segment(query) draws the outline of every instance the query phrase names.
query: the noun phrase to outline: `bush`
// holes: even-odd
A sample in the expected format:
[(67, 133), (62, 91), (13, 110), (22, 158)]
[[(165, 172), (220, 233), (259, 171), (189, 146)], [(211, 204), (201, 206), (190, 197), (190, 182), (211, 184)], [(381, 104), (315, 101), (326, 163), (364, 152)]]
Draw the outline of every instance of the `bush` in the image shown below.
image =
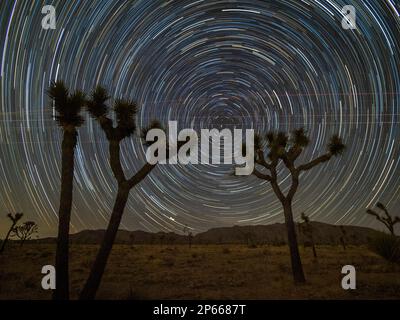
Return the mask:
[(400, 238), (398, 237), (386, 234), (380, 234), (380, 235), (372, 238), (369, 242), (370, 249), (377, 254), (382, 257), (386, 260), (391, 262), (400, 263)]

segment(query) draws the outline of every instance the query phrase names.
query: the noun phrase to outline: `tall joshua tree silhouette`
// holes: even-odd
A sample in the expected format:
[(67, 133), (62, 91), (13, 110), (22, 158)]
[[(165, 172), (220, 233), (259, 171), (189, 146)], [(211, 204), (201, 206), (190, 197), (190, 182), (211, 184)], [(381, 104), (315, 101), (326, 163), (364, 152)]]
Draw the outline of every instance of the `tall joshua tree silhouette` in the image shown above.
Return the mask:
[[(108, 115), (109, 109), (107, 102), (109, 98), (107, 91), (101, 87), (97, 87), (93, 92), (87, 104), (88, 111), (94, 119), (96, 119), (104, 132), (109, 143), (109, 161), (114, 177), (117, 181), (118, 189), (114, 205), (106, 232), (86, 283), (80, 295), (80, 300), (89, 300), (94, 299), (102, 278), (108, 258), (112, 248), (124, 211), (129, 196), (130, 190), (140, 182), (151, 172), (155, 165), (147, 163), (135, 174), (129, 178), (126, 177), (120, 159), (120, 145), (123, 140), (133, 135), (136, 130), (136, 119), (137, 107), (134, 102), (127, 100), (116, 100), (113, 107), (116, 119), (116, 126)], [(143, 131), (144, 136), (147, 130), (161, 127), (157, 121), (153, 121), (149, 128)]]
[(53, 299), (60, 300), (65, 300), (69, 299), (69, 273), (68, 269), (69, 259), (69, 232), (71, 212), (73, 188), (74, 164), (74, 156), (78, 133), (77, 128), (81, 126), (84, 121), (80, 113), (85, 104), (85, 95), (80, 91), (75, 91), (71, 95), (63, 82), (59, 81), (51, 84), (48, 94), (52, 101), (52, 105), (56, 112), (56, 121), (63, 131), (62, 151), (61, 186), (59, 212), (58, 218), (59, 220), (56, 253), (56, 288), (53, 292)]
[[(281, 132), (270, 132), (266, 134), (265, 138), (268, 151), (268, 161), (265, 156), (264, 144), (264, 139), (257, 134), (254, 141), (255, 168), (253, 174), (257, 177), (270, 183), (274, 192), (282, 204), (283, 208), (290, 252), (292, 270), (295, 283), (304, 283), (305, 279), (299, 252), (292, 209), (292, 202), (299, 185), (299, 177), (302, 172), (309, 170), (322, 163), (329, 161), (332, 157), (342, 154), (345, 148), (341, 138), (337, 135), (332, 136), (328, 145), (328, 151), (324, 154), (307, 163), (296, 166), (295, 162), (304, 150), (309, 144), (309, 138), (307, 137), (304, 129), (302, 128), (293, 131), (290, 137), (285, 133)], [(280, 188), (278, 180), (278, 165), (282, 162), (289, 171), (291, 178), (291, 185), (286, 195)], [(261, 170), (257, 169), (261, 166)], [(266, 169), (270, 172), (265, 172)]]
[(6, 243), (7, 243), (11, 233), (13, 231), (17, 224), (19, 220), (23, 217), (23, 213), (16, 213), (14, 216), (12, 213), (8, 213), (7, 216), (11, 221), (12, 223), (9, 230), (6, 235), (5, 239), (3, 241), (2, 245), (0, 249), (0, 253), (2, 253), (4, 251)]
[(383, 203), (379, 202), (375, 206), (384, 212), (384, 215), (381, 216), (380, 214), (375, 211), (371, 209), (367, 209), (366, 212), (371, 215), (376, 217), (377, 220), (384, 224), (389, 231), (393, 236), (395, 235), (394, 230), (394, 226), (398, 223), (400, 223), (400, 217), (397, 216), (393, 218), (389, 213), (386, 207)]

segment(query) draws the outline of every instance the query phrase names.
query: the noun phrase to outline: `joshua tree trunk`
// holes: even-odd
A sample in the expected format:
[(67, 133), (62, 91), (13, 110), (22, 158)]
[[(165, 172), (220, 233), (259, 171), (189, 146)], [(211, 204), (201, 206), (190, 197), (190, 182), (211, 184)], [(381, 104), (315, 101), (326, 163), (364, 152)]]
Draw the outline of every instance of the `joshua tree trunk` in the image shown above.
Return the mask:
[(113, 245), (128, 198), (130, 189), (131, 188), (119, 185), (117, 197), (105, 235), (95, 261), (93, 265), (88, 279), (81, 293), (80, 298), (82, 300), (93, 300), (99, 287), (107, 262), (109, 256)]
[(77, 134), (75, 129), (64, 129), (64, 135), (62, 145), (62, 162), (61, 185), (58, 232), (56, 254), (56, 288), (53, 294), (53, 299), (58, 300), (69, 300), (69, 274), (68, 270), (69, 258), (69, 232), (71, 212), (73, 186), (74, 164), (74, 152), (77, 140)]
[(311, 241), (312, 245), (313, 253), (314, 258), (317, 258), (317, 254), (315, 245), (313, 237), (313, 235), (311, 235)]
[(6, 235), (5, 239), (3, 240), (2, 245), (0, 249), (0, 253), (4, 253), (3, 252), (5, 248), (5, 246), (8, 241), (10, 235), (12, 231), (15, 226), (16, 223), (13, 223)]
[(288, 239), (288, 243), (290, 251), (291, 261), (292, 270), (295, 283), (305, 283), (305, 278), (302, 266), (300, 255), (299, 253), (297, 240), (294, 221), (293, 220), (293, 215), (292, 210), (291, 201), (286, 199), (282, 204), (283, 204), (284, 213)]

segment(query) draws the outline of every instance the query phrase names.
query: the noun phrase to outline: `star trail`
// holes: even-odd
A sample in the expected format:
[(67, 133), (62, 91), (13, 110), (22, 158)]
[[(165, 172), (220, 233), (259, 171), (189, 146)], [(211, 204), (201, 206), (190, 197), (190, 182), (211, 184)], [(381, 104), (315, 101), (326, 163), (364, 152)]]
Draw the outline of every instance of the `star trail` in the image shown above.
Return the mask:
[[(255, 129), (256, 133), (271, 130), (289, 131), (304, 126), (312, 141), (298, 162), (304, 162), (324, 153), (330, 135), (340, 133), (348, 147), (344, 155), (303, 174), (293, 205), (296, 218), (303, 211), (313, 220), (337, 224), (349, 224), (379, 228), (378, 223), (364, 211), (381, 200), (392, 213), (398, 214), (400, 205), (400, 76), (400, 3), (393, 0), (336, 1), (298, 0), (254, 1), (101, 1), (41, 1), (3, 0), (0, 4), (0, 213), (23, 211), (28, 218), (37, 221), (42, 235), (56, 235), (60, 180), (61, 130), (53, 119), (53, 111), (46, 92), (52, 80), (64, 80), (69, 87), (90, 92), (97, 84), (106, 87), (114, 99), (124, 97), (136, 100), (140, 108), (137, 121), (139, 127), (144, 127), (154, 118), (164, 123), (176, 120), (180, 128), (221, 128)], [(160, 165), (131, 192), (122, 227), (129, 229), (182, 232), (186, 224), (196, 232), (219, 226), (275, 223), (283, 221), (282, 209), (269, 184), (253, 176), (239, 177), (232, 175), (233, 165)], [(116, 186), (108, 162), (108, 144), (99, 126), (84, 112), (85, 124), (80, 128), (76, 157), (72, 231), (106, 228), (116, 192)], [(138, 135), (123, 142), (122, 159), (127, 174), (137, 171), (145, 161), (145, 150)], [(56, 8), (56, 30), (43, 30), (41, 9), (46, 3)], [(342, 29), (342, 8), (351, 4), (356, 10), (356, 29)], [(289, 186), (290, 175), (281, 167), (279, 174), (283, 188)], [(4, 216), (0, 225), (0, 233), (5, 232)]]

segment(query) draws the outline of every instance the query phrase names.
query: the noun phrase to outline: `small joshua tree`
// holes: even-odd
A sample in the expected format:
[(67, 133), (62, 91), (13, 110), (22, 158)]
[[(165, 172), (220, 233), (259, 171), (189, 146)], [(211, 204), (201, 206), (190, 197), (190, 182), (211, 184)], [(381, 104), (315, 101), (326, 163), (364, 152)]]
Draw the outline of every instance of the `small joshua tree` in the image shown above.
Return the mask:
[(393, 218), (389, 213), (385, 205), (380, 202), (379, 201), (376, 205), (377, 208), (381, 210), (385, 214), (381, 215), (372, 209), (367, 209), (366, 212), (371, 215), (376, 217), (376, 219), (386, 226), (385, 227), (389, 230), (389, 231), (392, 236), (394, 236), (395, 235), (394, 228), (395, 225), (400, 222), (400, 217), (397, 216)]
[(2, 253), (4, 251), (5, 247), (6, 244), (10, 236), (10, 235), (20, 219), (23, 217), (23, 213), (16, 213), (14, 216), (12, 213), (8, 213), (7, 216), (11, 221), (12, 223), (9, 230), (8, 231), (0, 249), (0, 253)]
[(303, 229), (302, 231), (302, 226), (301, 222), (297, 222), (297, 224), (298, 238), (303, 238), (304, 240)]
[(303, 221), (302, 225), (303, 229), (303, 234), (308, 238), (311, 243), (314, 258), (317, 258), (317, 254), (313, 236), (313, 228), (310, 222), (310, 218), (303, 213), (301, 213), (301, 220)]
[(186, 236), (187, 233), (187, 238), (189, 247), (190, 249), (192, 245), (193, 235), (193, 234), (187, 226), (186, 225), (183, 231)]
[(193, 239), (193, 235), (191, 231), (190, 231), (188, 235), (188, 238), (189, 248), (191, 248)]
[(15, 237), (19, 239), (21, 248), (26, 240), (30, 240), (33, 235), (38, 233), (38, 225), (33, 221), (28, 221), (19, 226), (14, 227), (12, 231), (11, 237)]
[[(292, 209), (292, 205), (293, 199), (298, 189), (300, 176), (302, 173), (330, 160), (335, 156), (339, 156), (344, 152), (345, 148), (341, 138), (337, 135), (333, 135), (330, 139), (326, 153), (314, 159), (307, 163), (299, 165), (295, 163), (304, 150), (309, 144), (309, 139), (306, 135), (306, 131), (302, 128), (293, 131), (290, 137), (285, 132), (268, 132), (265, 137), (256, 136), (254, 140), (254, 148), (255, 162), (261, 170), (255, 166), (253, 174), (257, 177), (270, 183), (274, 192), (282, 205), (286, 225), (293, 277), (295, 283), (304, 283), (305, 279), (299, 251)], [(278, 165), (282, 162), (289, 172), (291, 177), (291, 185), (288, 192), (285, 194), (280, 185), (278, 178)], [(264, 156), (267, 149), (267, 157)], [(266, 140), (266, 145), (263, 141)]]

